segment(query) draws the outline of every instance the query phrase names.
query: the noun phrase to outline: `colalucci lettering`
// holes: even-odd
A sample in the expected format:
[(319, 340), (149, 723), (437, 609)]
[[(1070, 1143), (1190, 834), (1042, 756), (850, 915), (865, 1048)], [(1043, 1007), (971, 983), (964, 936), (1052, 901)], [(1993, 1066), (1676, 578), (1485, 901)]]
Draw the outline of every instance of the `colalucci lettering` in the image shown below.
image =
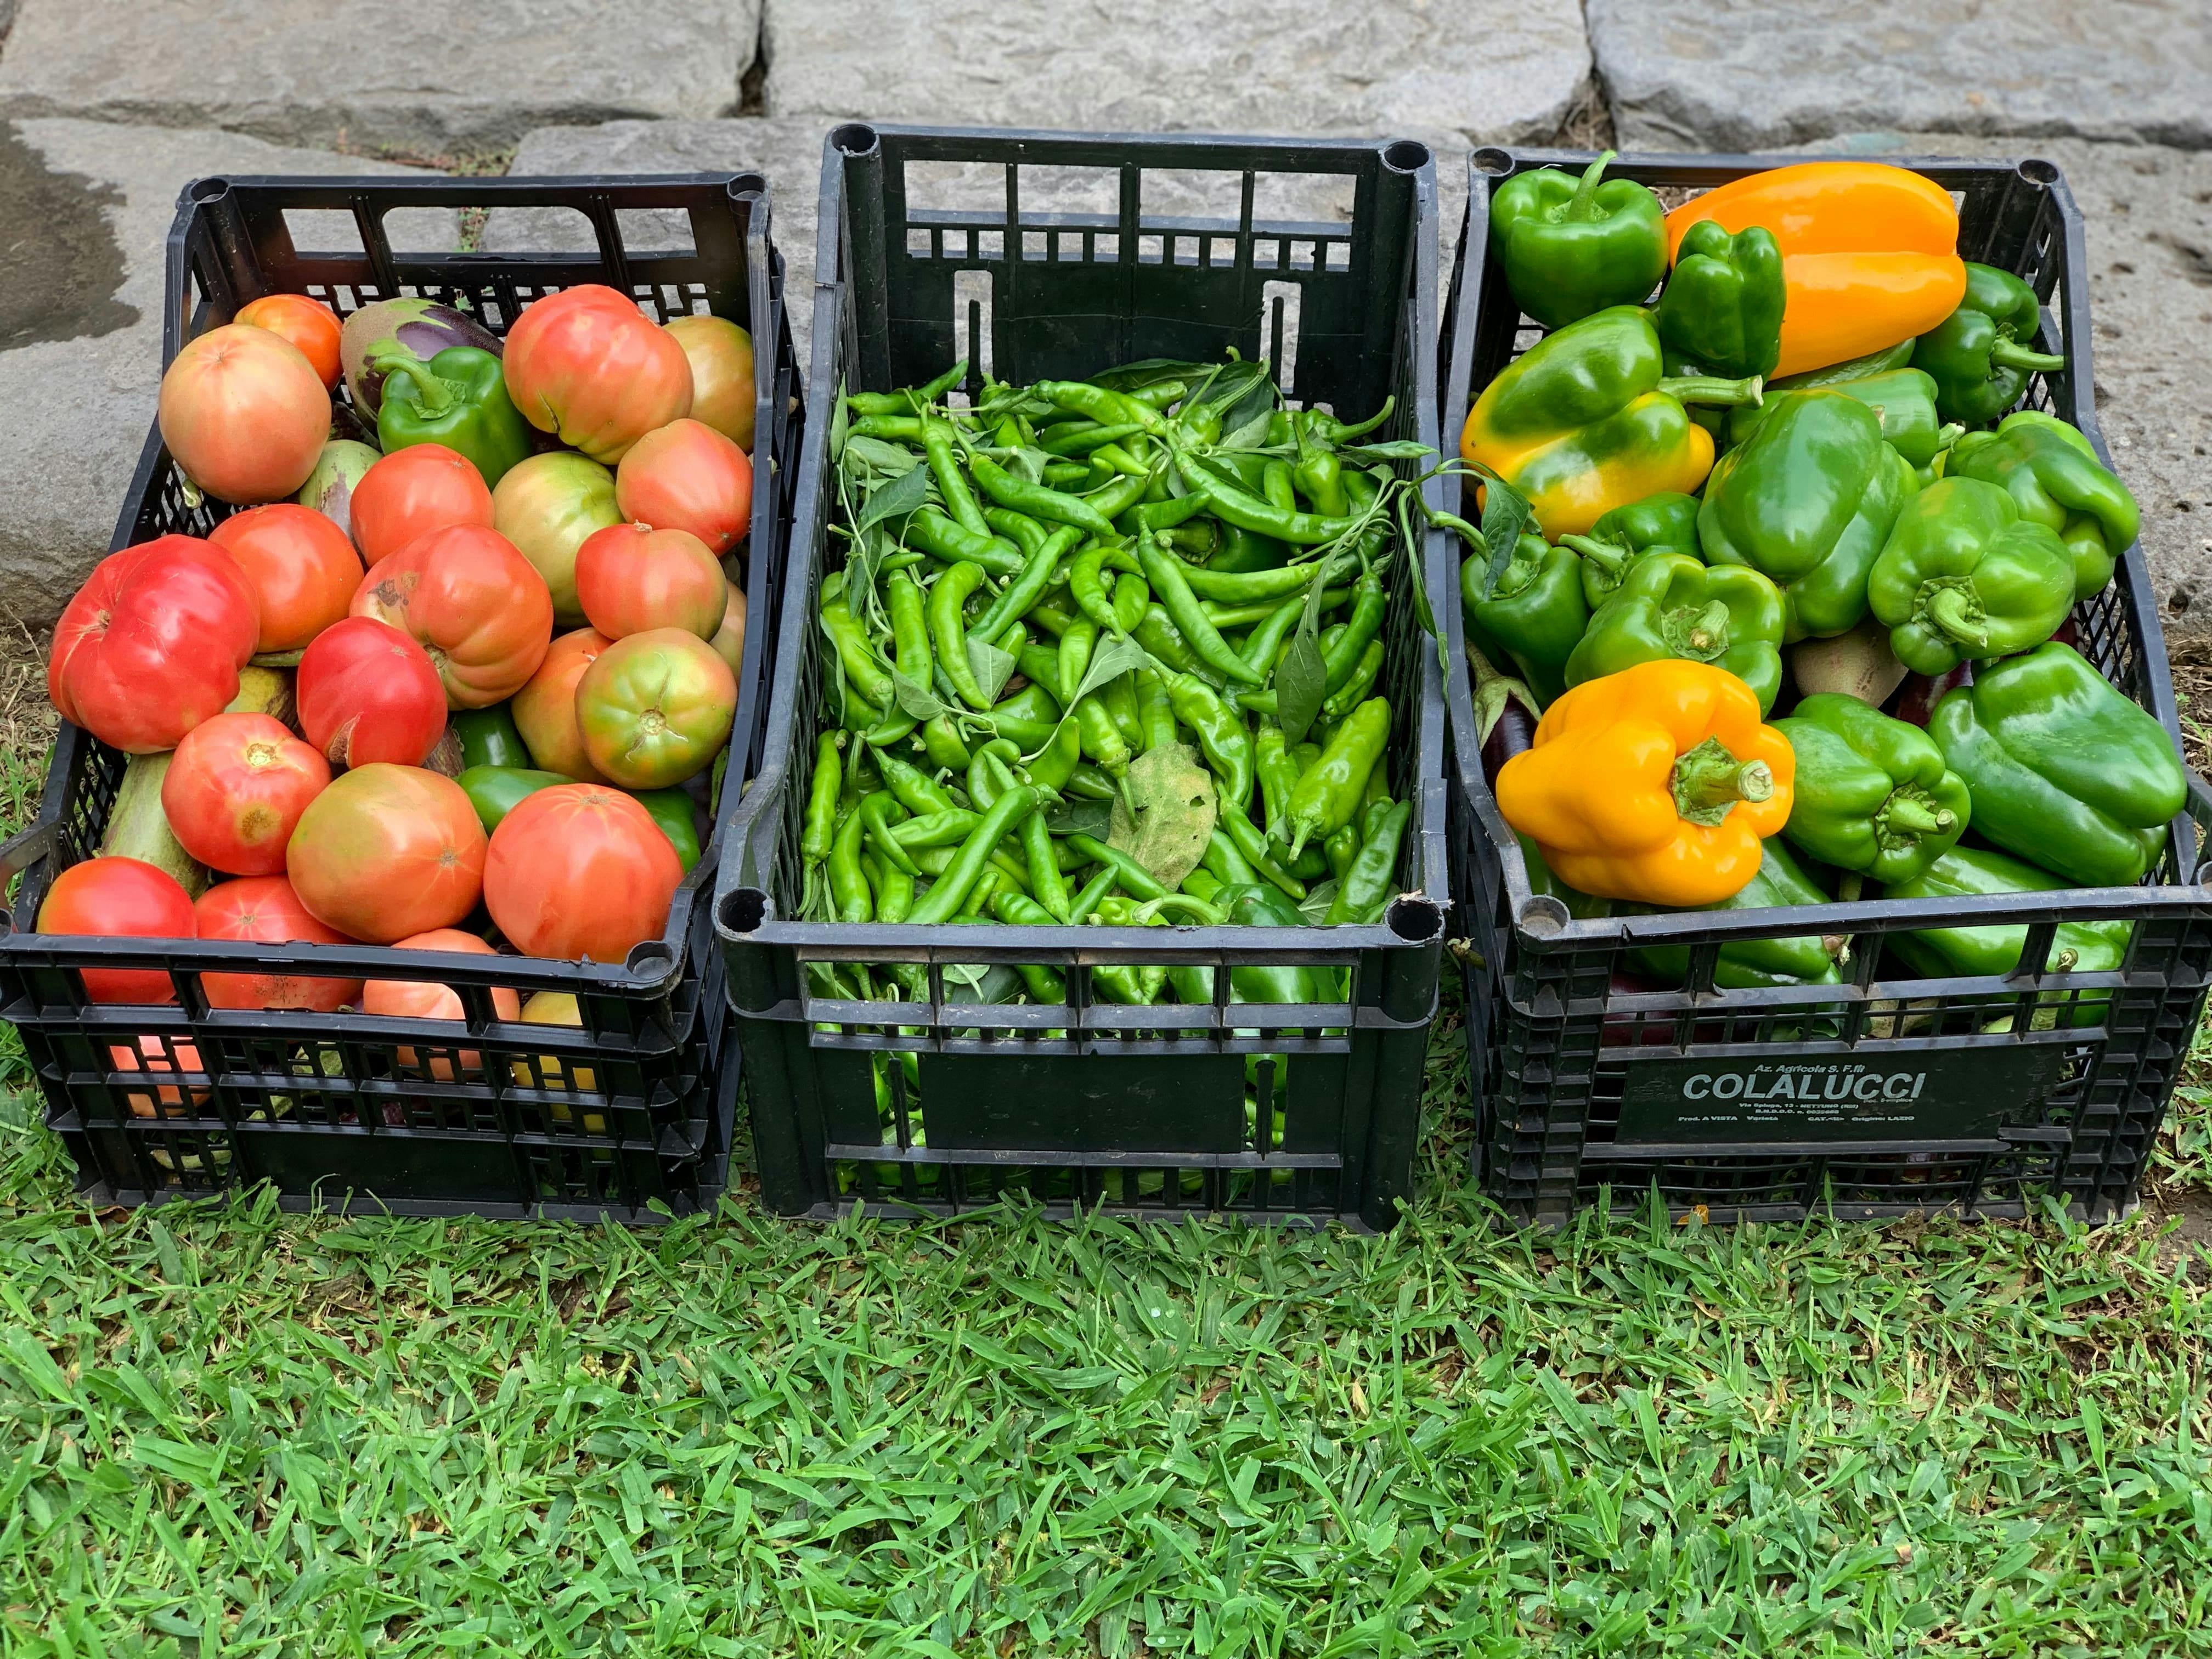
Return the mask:
[(1908, 1102), (1919, 1098), (1926, 1080), (1925, 1072), (1878, 1073), (1855, 1066), (1803, 1067), (1768, 1074), (1763, 1067), (1757, 1073), (1696, 1073), (1683, 1080), (1682, 1097), (1690, 1100), (1741, 1100), (1748, 1104), (1787, 1100), (1801, 1102)]

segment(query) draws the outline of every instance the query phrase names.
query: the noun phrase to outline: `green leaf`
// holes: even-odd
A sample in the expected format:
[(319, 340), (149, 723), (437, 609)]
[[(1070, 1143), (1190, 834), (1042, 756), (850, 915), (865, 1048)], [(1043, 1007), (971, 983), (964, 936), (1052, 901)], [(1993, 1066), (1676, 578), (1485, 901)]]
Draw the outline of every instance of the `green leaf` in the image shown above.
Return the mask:
[(1055, 835), (1087, 834), (1102, 840), (1110, 837), (1113, 815), (1112, 803), (1075, 798), (1047, 815), (1048, 829)]
[(903, 446), (863, 434), (848, 438), (843, 447), (843, 464), (847, 470), (891, 477), (902, 475), (921, 466), (923, 458), (916, 452)]
[(874, 489), (854, 526), (856, 533), (863, 535), (878, 524), (909, 514), (926, 501), (929, 483), (928, 474), (918, 466)]
[(1297, 902), (1302, 916), (1310, 924), (1316, 926), (1323, 925), (1338, 889), (1338, 883), (1333, 876), (1310, 888), (1304, 899)]
[(985, 641), (971, 638), (965, 641), (970, 666), (988, 702), (994, 702), (1015, 669), (1018, 660), (1013, 655)]
[(1388, 462), (1402, 460), (1412, 461), (1423, 459), (1437, 453), (1434, 447), (1410, 440), (1401, 440), (1345, 445), (1337, 453), (1342, 457)]
[(921, 684), (895, 668), (890, 672), (895, 697), (903, 713), (919, 721), (926, 721), (943, 715), (959, 712), (937, 696), (932, 689)]
[(1484, 472), (1485, 497), (1479, 533), (1488, 556), (1486, 592), (1491, 591), (1510, 559), (1520, 536), (1527, 532), (1534, 517), (1529, 501), (1493, 472)]
[(845, 385), (841, 380), (829, 434), (829, 447), (832, 464), (839, 463), (847, 443), (851, 422), (849, 412), (845, 401)]
[(1006, 452), (1007, 459), (1005, 464), (1009, 471), (1030, 483), (1042, 485), (1046, 465), (1060, 459), (1041, 449), (1026, 447)]
[(1113, 637), (1098, 643), (1084, 675), (1070, 700), (1071, 706), (1124, 673), (1150, 663), (1150, 654), (1133, 639)]
[(1194, 750), (1179, 743), (1147, 751), (1129, 763), (1121, 793), (1111, 805), (1112, 819), (1108, 844), (1131, 855), (1166, 886), (1176, 888), (1200, 861), (1218, 817), (1213, 781)]
[(1273, 415), (1273, 410), (1265, 410), (1224, 436), (1216, 447), (1220, 450), (1233, 451), (1261, 448), (1265, 445)]
[(1327, 692), (1327, 670), (1316, 632), (1307, 625), (1309, 618), (1302, 617), (1287, 653), (1277, 669), (1273, 682), (1278, 701), (1278, 720), (1287, 743), (1294, 744), (1303, 740), (1325, 700)]

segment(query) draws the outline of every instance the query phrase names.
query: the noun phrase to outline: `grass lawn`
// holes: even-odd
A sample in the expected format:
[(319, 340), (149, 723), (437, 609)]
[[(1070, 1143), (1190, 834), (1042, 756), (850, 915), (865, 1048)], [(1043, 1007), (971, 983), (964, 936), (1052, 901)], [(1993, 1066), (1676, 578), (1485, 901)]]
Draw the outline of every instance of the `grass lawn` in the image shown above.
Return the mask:
[[(1388, 1237), (1044, 1223), (1013, 1212), (950, 1226), (787, 1226), (735, 1199), (720, 1214), (652, 1231), (287, 1218), (253, 1200), (134, 1212), (88, 1210), (36, 1116), (10, 1033), (0, 1055), (0, 1653), (15, 1659), (109, 1656), (1035, 1655), (2184, 1655), (2212, 1651), (2212, 1409), (2207, 1409), (2212, 1089), (2187, 1090), (2142, 1212), (2129, 1224), (1709, 1229), (1651, 1222), (1516, 1235), (1460, 1189), (1467, 1125), (1455, 1012), (1437, 1033), (1422, 1200)], [(21, 811), (20, 768), (0, 763), (0, 791)]]

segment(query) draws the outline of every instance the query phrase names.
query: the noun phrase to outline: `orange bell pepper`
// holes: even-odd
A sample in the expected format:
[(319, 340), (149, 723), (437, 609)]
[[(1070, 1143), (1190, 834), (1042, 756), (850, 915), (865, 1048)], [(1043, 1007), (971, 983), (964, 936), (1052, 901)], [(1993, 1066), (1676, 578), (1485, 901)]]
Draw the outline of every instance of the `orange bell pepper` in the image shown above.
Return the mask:
[(1954, 312), (1965, 293), (1966, 269), (1956, 252), (1959, 214), (1948, 191), (1917, 173), (1887, 163), (1809, 162), (1759, 173), (1716, 188), (1674, 210), (1667, 218), (1671, 259), (1691, 224), (1711, 218), (1733, 234), (1756, 224), (1772, 233), (1783, 254), (1787, 295), (1776, 379), (1879, 351), (1928, 331)]
[(1537, 727), (1532, 748), (1506, 762), (1496, 779), (1496, 800), (1508, 824), (1534, 840), (1551, 869), (1567, 884), (1592, 895), (1676, 908), (1698, 908), (1729, 899), (1748, 884), (1761, 866), (1764, 839), (1780, 831), (1790, 815), (1794, 792), (1795, 754), (1784, 735), (1761, 722), (1757, 696), (1741, 679), (1710, 664), (1671, 659), (1650, 661), (1571, 688), (1552, 704)]

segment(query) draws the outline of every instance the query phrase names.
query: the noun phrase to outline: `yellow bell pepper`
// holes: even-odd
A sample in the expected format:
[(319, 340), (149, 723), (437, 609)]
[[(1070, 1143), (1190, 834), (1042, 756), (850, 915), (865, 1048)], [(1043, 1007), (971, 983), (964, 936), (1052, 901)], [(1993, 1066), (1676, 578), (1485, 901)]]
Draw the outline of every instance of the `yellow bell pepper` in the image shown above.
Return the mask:
[(1790, 375), (1881, 350), (1934, 328), (1956, 309), (1965, 292), (1966, 266), (1956, 252), (1959, 214), (1948, 191), (1911, 170), (1879, 162), (1810, 162), (1752, 174), (1698, 196), (1668, 214), (1670, 261), (1691, 225), (1711, 218), (1732, 234), (1758, 224), (1772, 233), (1782, 252), (1787, 294), (1776, 377)]
[(1530, 749), (1508, 761), (1496, 777), (1496, 799), (1505, 822), (1536, 842), (1547, 864), (1564, 883), (1589, 894), (1674, 908), (1700, 908), (1734, 896), (1761, 868), (1764, 839), (1779, 832), (1790, 817), (1794, 792), (1795, 754), (1784, 734), (1761, 722), (1757, 696), (1741, 678), (1707, 663), (1669, 659), (1647, 662), (1570, 689), (1543, 714)]

